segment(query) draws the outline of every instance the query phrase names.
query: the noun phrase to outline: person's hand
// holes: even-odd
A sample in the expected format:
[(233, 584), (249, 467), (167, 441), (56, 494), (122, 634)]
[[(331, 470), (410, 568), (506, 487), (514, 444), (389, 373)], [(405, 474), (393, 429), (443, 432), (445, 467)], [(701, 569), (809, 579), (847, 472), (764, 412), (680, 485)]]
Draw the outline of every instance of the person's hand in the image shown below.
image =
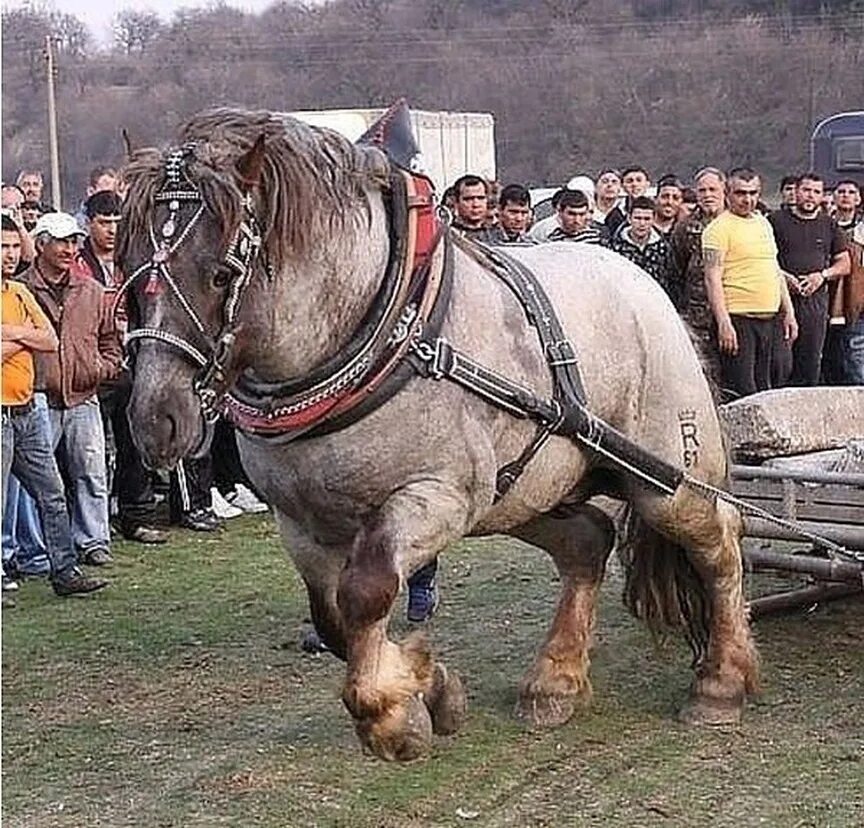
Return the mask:
[(784, 315), (783, 322), (783, 326), (784, 340), (790, 343), (794, 342), (798, 335), (799, 330), (797, 321), (794, 315)]
[(802, 296), (810, 296), (825, 284), (826, 279), (821, 272), (813, 272), (800, 277), (799, 281), (800, 287), (800, 292)]
[(793, 275), (786, 273), (788, 274), (784, 274), (789, 291), (791, 294), (796, 295), (800, 294), (801, 290), (801, 282), (799, 278)]
[(737, 354), (738, 350), (738, 343), (736, 331), (728, 318), (718, 324), (718, 341), (721, 352), (733, 355)]

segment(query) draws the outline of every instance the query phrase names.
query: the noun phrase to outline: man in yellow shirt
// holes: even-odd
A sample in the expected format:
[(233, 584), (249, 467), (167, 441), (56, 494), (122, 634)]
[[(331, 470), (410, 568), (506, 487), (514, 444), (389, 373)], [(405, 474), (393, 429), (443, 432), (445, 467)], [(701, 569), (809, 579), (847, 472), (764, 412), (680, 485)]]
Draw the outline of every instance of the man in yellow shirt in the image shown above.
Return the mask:
[(4, 502), (9, 475), (13, 473), (36, 502), (42, 525), (51, 571), (52, 586), (56, 594), (61, 596), (85, 594), (104, 588), (108, 582), (85, 576), (78, 568), (71, 535), (64, 488), (52, 449), (50, 435), (34, 405), (34, 351), (51, 352), (58, 348), (57, 335), (27, 287), (9, 278), (17, 267), (21, 246), (20, 232), (14, 221), (4, 214), (2, 218), (2, 494)]
[(728, 208), (706, 226), (702, 236), (706, 291), (716, 325), (723, 388), (738, 397), (770, 388), (774, 345), (781, 327), (784, 339), (791, 342), (797, 335), (797, 324), (786, 284), (778, 265), (777, 250), (771, 225), (757, 210), (761, 189), (760, 177), (748, 168), (736, 168), (730, 172), (727, 183)]

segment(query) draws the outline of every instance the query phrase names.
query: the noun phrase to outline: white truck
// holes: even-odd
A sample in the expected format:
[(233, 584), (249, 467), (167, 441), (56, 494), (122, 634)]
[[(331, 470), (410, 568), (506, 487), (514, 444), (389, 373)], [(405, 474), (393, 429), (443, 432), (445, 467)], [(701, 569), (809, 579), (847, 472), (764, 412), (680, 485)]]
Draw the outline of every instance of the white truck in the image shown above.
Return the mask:
[[(414, 136), (421, 152), (416, 168), (430, 177), (440, 193), (462, 175), (471, 173), (493, 181), (496, 176), (494, 134), (494, 120), (492, 114), (437, 111), (410, 110), (410, 115)], [(387, 109), (381, 108), (360, 109), (309, 110), (285, 113), (311, 125), (333, 129), (354, 142), (365, 133)]]

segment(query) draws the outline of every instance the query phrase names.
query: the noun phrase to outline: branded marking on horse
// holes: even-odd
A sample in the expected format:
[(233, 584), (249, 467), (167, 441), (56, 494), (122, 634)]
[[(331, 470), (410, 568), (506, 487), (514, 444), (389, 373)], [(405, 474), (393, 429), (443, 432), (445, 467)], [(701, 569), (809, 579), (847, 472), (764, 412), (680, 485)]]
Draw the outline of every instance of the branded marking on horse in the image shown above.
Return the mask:
[(683, 409), (678, 412), (679, 426), (682, 444), (682, 458), (685, 468), (691, 468), (698, 464), (700, 444), (695, 410), (689, 409)]

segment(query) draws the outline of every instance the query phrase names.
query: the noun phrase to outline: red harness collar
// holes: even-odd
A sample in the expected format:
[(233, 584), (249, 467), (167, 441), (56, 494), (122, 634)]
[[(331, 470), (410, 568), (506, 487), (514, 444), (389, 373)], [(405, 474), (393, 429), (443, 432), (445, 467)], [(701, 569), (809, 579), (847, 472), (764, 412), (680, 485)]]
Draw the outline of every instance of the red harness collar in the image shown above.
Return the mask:
[(344, 367), (334, 376), (306, 390), (264, 408), (239, 399), (230, 391), (223, 400), (223, 414), (242, 431), (252, 434), (290, 439), (344, 415), (369, 398), (394, 371), (415, 339), (423, 329), (436, 302), (441, 284), (441, 267), (433, 266), (433, 256), (443, 235), (443, 226), (437, 216), (431, 182), (427, 178), (400, 170), (406, 191), (407, 223), (402, 259), (398, 267), (398, 282), (395, 289), (398, 300), (367, 354), (377, 354), (371, 359), (358, 359)]

